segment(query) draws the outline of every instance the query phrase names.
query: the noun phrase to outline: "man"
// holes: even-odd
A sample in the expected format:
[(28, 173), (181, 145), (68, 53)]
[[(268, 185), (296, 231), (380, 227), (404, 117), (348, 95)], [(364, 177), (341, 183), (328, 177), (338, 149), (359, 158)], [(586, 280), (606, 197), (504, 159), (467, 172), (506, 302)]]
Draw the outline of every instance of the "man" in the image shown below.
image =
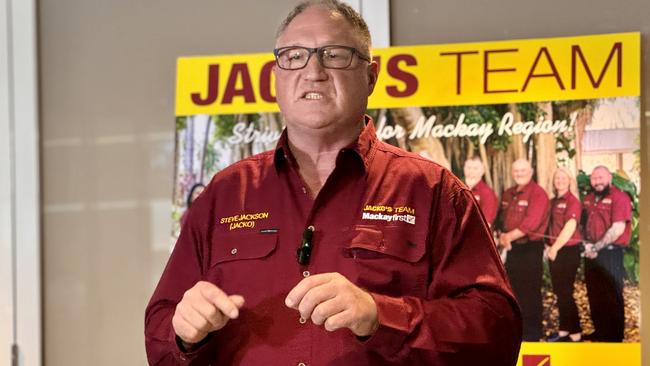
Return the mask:
[(516, 297), (521, 307), (523, 322), (523, 340), (528, 341), (539, 341), (542, 337), (542, 296), (541, 292), (543, 271), (543, 255), (544, 247), (543, 236), (547, 228), (549, 200), (546, 193), (542, 187), (532, 180), (533, 172), (531, 164), (526, 159), (519, 159), (512, 164), (512, 176), (516, 185), (503, 192), (499, 224), (498, 228), (501, 232), (499, 239), (500, 245), (509, 253), (505, 266), (511, 284)]
[(377, 79), (377, 64), (370, 59), (370, 35), (363, 19), (348, 6), (336, 1), (312, 1), (296, 6), (279, 29), (276, 47), (276, 97), (287, 126), (275, 150), (240, 161), (218, 173), (190, 210), (187, 221), (146, 312), (145, 329), (149, 363), (160, 365), (416, 365), (515, 365), (520, 339), (520, 318), (488, 231), (469, 192), (450, 172), (425, 159), (378, 141), (371, 120), (363, 115)]
[(622, 342), (624, 337), (624, 329), (625, 323), (624, 314), (623, 281), (625, 272), (623, 264), (624, 249), (629, 243), (631, 236), (632, 205), (629, 196), (612, 185), (612, 175), (606, 167), (598, 166), (591, 172), (590, 181), (593, 190), (584, 198), (585, 228), (585, 278), (592, 320), (595, 328), (595, 332), (584, 337), (588, 340), (606, 342)]
[(479, 156), (474, 156), (464, 162), (464, 170), (465, 182), (472, 192), (480, 207), (489, 225), (492, 226), (496, 217), (497, 211), (497, 197), (493, 190), (483, 181), (485, 170), (484, 166)]

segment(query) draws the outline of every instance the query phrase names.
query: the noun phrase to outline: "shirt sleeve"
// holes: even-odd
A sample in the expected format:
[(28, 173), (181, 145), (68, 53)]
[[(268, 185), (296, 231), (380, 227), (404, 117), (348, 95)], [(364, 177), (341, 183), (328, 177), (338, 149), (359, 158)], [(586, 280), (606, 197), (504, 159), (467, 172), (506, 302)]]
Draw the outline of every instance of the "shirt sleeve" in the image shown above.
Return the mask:
[(612, 207), (611, 211), (612, 223), (621, 221), (628, 222), (632, 219), (632, 208), (631, 201), (629, 197), (626, 193), (622, 192), (618, 192), (616, 199), (612, 203), (611, 207)]
[(176, 306), (182, 298), (185, 291), (189, 289), (202, 279), (202, 251), (203, 233), (202, 224), (196, 221), (197, 211), (203, 210), (202, 206), (206, 200), (201, 196), (192, 204), (192, 209), (188, 211), (187, 220), (181, 231), (179, 238), (165, 268), (159, 282), (145, 311), (145, 343), (148, 361), (150, 365), (166, 366), (177, 365), (202, 365), (207, 364), (204, 358), (213, 346), (208, 346), (210, 335), (196, 348), (189, 352), (183, 350), (172, 326), (172, 319)]
[(520, 230), (528, 236), (531, 234), (542, 234), (546, 231), (546, 226), (545, 224), (548, 218), (548, 211), (549, 201), (544, 190), (540, 188), (533, 191), (529, 199), (528, 206), (525, 217), (522, 221), (518, 228)]
[(582, 208), (580, 201), (572, 197), (572, 199), (567, 200), (567, 207), (565, 215), (565, 222), (570, 220), (571, 219), (575, 219), (577, 223), (579, 223), (581, 218)]
[(371, 294), (376, 301), (378, 312), (379, 326), (375, 334), (367, 340), (367, 346), (372, 347), (386, 359), (395, 363), (412, 364), (508, 366), (516, 364), (522, 335), (522, 325), (520, 311), (508, 283), (488, 227), (469, 191), (458, 186), (447, 189), (443, 188), (433, 209), (431, 225), (430, 259), (432, 272), (426, 298), (410, 296), (392, 297), (375, 293)]

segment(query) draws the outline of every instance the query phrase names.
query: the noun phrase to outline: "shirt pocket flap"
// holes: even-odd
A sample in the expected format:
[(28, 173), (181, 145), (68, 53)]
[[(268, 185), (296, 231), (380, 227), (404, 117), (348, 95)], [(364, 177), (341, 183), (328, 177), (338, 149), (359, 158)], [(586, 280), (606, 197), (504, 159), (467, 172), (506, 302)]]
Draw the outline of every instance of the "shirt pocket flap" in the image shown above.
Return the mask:
[(249, 233), (251, 234), (245, 234), (227, 235), (214, 240), (211, 256), (211, 266), (226, 262), (240, 260), (264, 258), (272, 253), (276, 249), (278, 236), (273, 234)]
[[(357, 227), (349, 247), (355, 256), (369, 258), (377, 257), (377, 254), (387, 255), (407, 262), (415, 263), (420, 261), (424, 255), (425, 249), (423, 244), (419, 245), (409, 239), (406, 233), (398, 228), (382, 228), (382, 229), (367, 227)], [(371, 252), (364, 254), (363, 250)]]

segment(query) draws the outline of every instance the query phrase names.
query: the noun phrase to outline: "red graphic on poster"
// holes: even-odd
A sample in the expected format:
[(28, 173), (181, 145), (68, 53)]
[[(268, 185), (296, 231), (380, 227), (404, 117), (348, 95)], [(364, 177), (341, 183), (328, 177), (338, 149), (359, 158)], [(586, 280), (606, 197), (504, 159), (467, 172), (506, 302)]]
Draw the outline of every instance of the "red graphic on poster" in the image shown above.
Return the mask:
[(551, 366), (551, 359), (550, 355), (523, 355), (522, 358), (522, 366)]

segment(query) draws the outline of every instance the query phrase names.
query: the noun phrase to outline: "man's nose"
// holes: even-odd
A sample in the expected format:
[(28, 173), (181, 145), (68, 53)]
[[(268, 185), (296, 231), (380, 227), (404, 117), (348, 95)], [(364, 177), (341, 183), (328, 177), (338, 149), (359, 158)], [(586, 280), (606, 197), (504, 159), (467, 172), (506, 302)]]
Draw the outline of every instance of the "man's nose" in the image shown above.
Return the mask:
[(305, 71), (305, 79), (312, 80), (323, 80), (327, 79), (327, 73), (321, 63), (318, 54), (314, 53), (309, 59), (304, 69)]

